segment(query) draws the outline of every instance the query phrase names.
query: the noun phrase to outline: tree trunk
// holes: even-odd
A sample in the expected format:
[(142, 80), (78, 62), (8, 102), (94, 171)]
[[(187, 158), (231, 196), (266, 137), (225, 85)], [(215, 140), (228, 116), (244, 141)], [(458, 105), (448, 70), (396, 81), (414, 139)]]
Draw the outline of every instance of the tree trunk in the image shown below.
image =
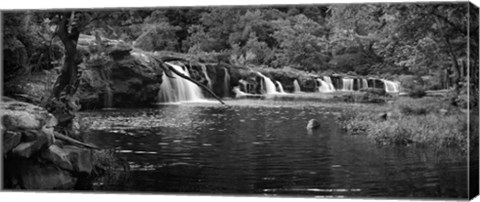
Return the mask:
[(454, 67), (453, 69), (453, 71), (454, 69), (452, 77), (453, 75), (452, 81), (454, 89), (456, 93), (459, 93), (459, 89), (460, 73), (460, 66), (459, 66), (457, 57), (455, 53), (452, 48), (450, 41), (446, 36), (445, 39), (448, 49), (448, 51), (451, 57), (452, 62)]
[(52, 92), (52, 96), (57, 99), (60, 97), (62, 91), (66, 90), (65, 91), (67, 94), (72, 95), (74, 94), (76, 89), (75, 84), (77, 80), (77, 74), (78, 72), (77, 63), (79, 63), (77, 55), (77, 42), (80, 34), (79, 29), (75, 27), (71, 28), (70, 33), (68, 30), (69, 18), (68, 14), (63, 14), (61, 21), (59, 24), (58, 35), (62, 42), (65, 48), (66, 52), (64, 63), (62, 68), (61, 73), (57, 79)]

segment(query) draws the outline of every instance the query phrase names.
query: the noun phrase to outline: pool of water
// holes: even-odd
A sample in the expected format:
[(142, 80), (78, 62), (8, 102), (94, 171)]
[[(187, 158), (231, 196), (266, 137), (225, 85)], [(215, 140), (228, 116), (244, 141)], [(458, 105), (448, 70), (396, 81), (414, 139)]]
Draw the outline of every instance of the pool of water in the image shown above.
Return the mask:
[[(346, 197), (377, 197), (450, 198), (467, 197), (467, 165), (466, 158), (451, 150), (434, 151), (426, 148), (381, 146), (364, 137), (347, 135), (336, 122), (343, 110), (322, 106), (314, 106), (295, 103), (279, 104), (266, 101), (244, 101), (229, 101), (227, 107), (212, 103), (172, 105), (160, 105), (154, 108), (134, 109), (117, 109), (82, 112), (77, 119), (88, 134), (88, 141), (104, 148), (114, 149), (117, 156), (127, 161), (130, 168), (128, 180), (117, 184), (99, 184), (93, 189), (105, 191), (119, 191), (161, 193), (181, 193), (257, 195), (323, 196)], [(306, 125), (309, 119), (317, 119), (321, 126), (316, 130), (310, 131), (306, 130)]]

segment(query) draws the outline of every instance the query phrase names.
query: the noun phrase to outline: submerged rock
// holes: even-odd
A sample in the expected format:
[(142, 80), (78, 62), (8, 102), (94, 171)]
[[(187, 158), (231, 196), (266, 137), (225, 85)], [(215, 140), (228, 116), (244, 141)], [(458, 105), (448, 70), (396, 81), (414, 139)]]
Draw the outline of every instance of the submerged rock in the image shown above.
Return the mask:
[(387, 120), (388, 114), (384, 112), (380, 113), (377, 115), (378, 120), (385, 121), (383, 120)]
[(89, 149), (87, 149), (69, 145), (70, 146), (64, 146), (63, 150), (64, 150), (68, 157), (68, 158), (72, 165), (74, 171), (80, 173), (89, 174), (92, 172), (93, 166), (92, 151)]
[(320, 124), (316, 119), (313, 119), (309, 120), (309, 121), (306, 128), (309, 129), (317, 129), (320, 125)]

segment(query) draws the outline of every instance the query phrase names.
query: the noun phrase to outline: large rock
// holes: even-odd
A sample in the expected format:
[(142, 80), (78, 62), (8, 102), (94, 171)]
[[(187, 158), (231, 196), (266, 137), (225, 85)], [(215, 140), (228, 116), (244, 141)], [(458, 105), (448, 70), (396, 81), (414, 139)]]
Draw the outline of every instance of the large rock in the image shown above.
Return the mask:
[(139, 51), (128, 52), (124, 51), (121, 57), (117, 57), (107, 66), (88, 66), (82, 71), (81, 82), (78, 92), (81, 104), (83, 109), (107, 107), (107, 104), (112, 104), (108, 107), (127, 107), (144, 106), (156, 102), (158, 93), (162, 80), (163, 70), (155, 55), (151, 53)]
[(7, 130), (13, 131), (24, 130), (31, 130), (40, 129), (48, 123), (51, 125), (55, 123), (50, 123), (51, 119), (54, 117), (44, 109), (40, 107), (28, 103), (17, 101), (9, 101), (7, 102), (1, 102), (0, 105), (3, 127)]
[(49, 136), (48, 134), (44, 133), (41, 131), (26, 131), (22, 133), (22, 142), (12, 149), (12, 154), (25, 158), (29, 158), (30, 157), (35, 153), (41, 150), (41, 149), (49, 147), (53, 142), (54, 138)]
[(308, 130), (315, 129), (319, 128), (320, 126), (319, 120), (318, 122), (316, 119), (313, 119), (309, 120), (309, 121), (306, 127)]
[(74, 171), (79, 173), (90, 174), (93, 168), (93, 164), (92, 151), (89, 149), (81, 148), (74, 146), (69, 146), (64, 146), (63, 151), (67, 154), (68, 158), (72, 165)]
[(31, 190), (34, 189), (40, 190), (63, 189), (70, 189), (74, 187), (77, 179), (73, 177), (71, 173), (62, 169), (51, 164), (25, 163), (17, 169), (19, 169), (20, 187)]
[(68, 153), (63, 150), (62, 148), (55, 144), (52, 144), (46, 149), (42, 151), (41, 156), (43, 159), (48, 161), (58, 166), (59, 167), (64, 169), (73, 171), (73, 167), (68, 157)]
[(3, 133), (3, 138), (2, 142), (3, 146), (2, 148), (3, 150), (3, 154), (7, 153), (9, 151), (15, 147), (19, 144), (20, 144), (22, 136), (20, 132), (7, 131)]

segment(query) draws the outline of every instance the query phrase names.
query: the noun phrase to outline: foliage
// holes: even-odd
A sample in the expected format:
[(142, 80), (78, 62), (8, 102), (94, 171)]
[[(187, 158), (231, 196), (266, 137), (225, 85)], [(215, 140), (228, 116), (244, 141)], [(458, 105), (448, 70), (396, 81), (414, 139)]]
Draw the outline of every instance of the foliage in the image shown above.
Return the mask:
[(134, 47), (139, 48), (143, 50), (150, 51), (159, 51), (163, 50), (172, 51), (176, 50), (179, 45), (177, 40), (176, 33), (181, 28), (177, 26), (172, 26), (168, 23), (162, 22), (158, 24), (154, 24), (144, 25), (144, 29), (143, 34), (138, 37), (134, 43)]
[[(446, 147), (457, 147), (464, 151), (467, 149), (467, 116), (457, 108), (450, 105), (441, 99), (435, 98), (424, 98), (420, 99), (406, 98), (400, 98), (393, 105), (386, 109), (377, 110), (373, 108), (358, 110), (347, 110), (342, 116), (340, 120), (344, 129), (345, 129), (352, 135), (363, 135), (367, 136), (381, 144), (404, 145), (408, 145), (412, 144), (419, 145), (432, 145), (437, 148)], [(386, 113), (386, 118), (383, 118), (378, 115)], [(447, 113), (442, 113), (442, 109), (447, 110)]]

